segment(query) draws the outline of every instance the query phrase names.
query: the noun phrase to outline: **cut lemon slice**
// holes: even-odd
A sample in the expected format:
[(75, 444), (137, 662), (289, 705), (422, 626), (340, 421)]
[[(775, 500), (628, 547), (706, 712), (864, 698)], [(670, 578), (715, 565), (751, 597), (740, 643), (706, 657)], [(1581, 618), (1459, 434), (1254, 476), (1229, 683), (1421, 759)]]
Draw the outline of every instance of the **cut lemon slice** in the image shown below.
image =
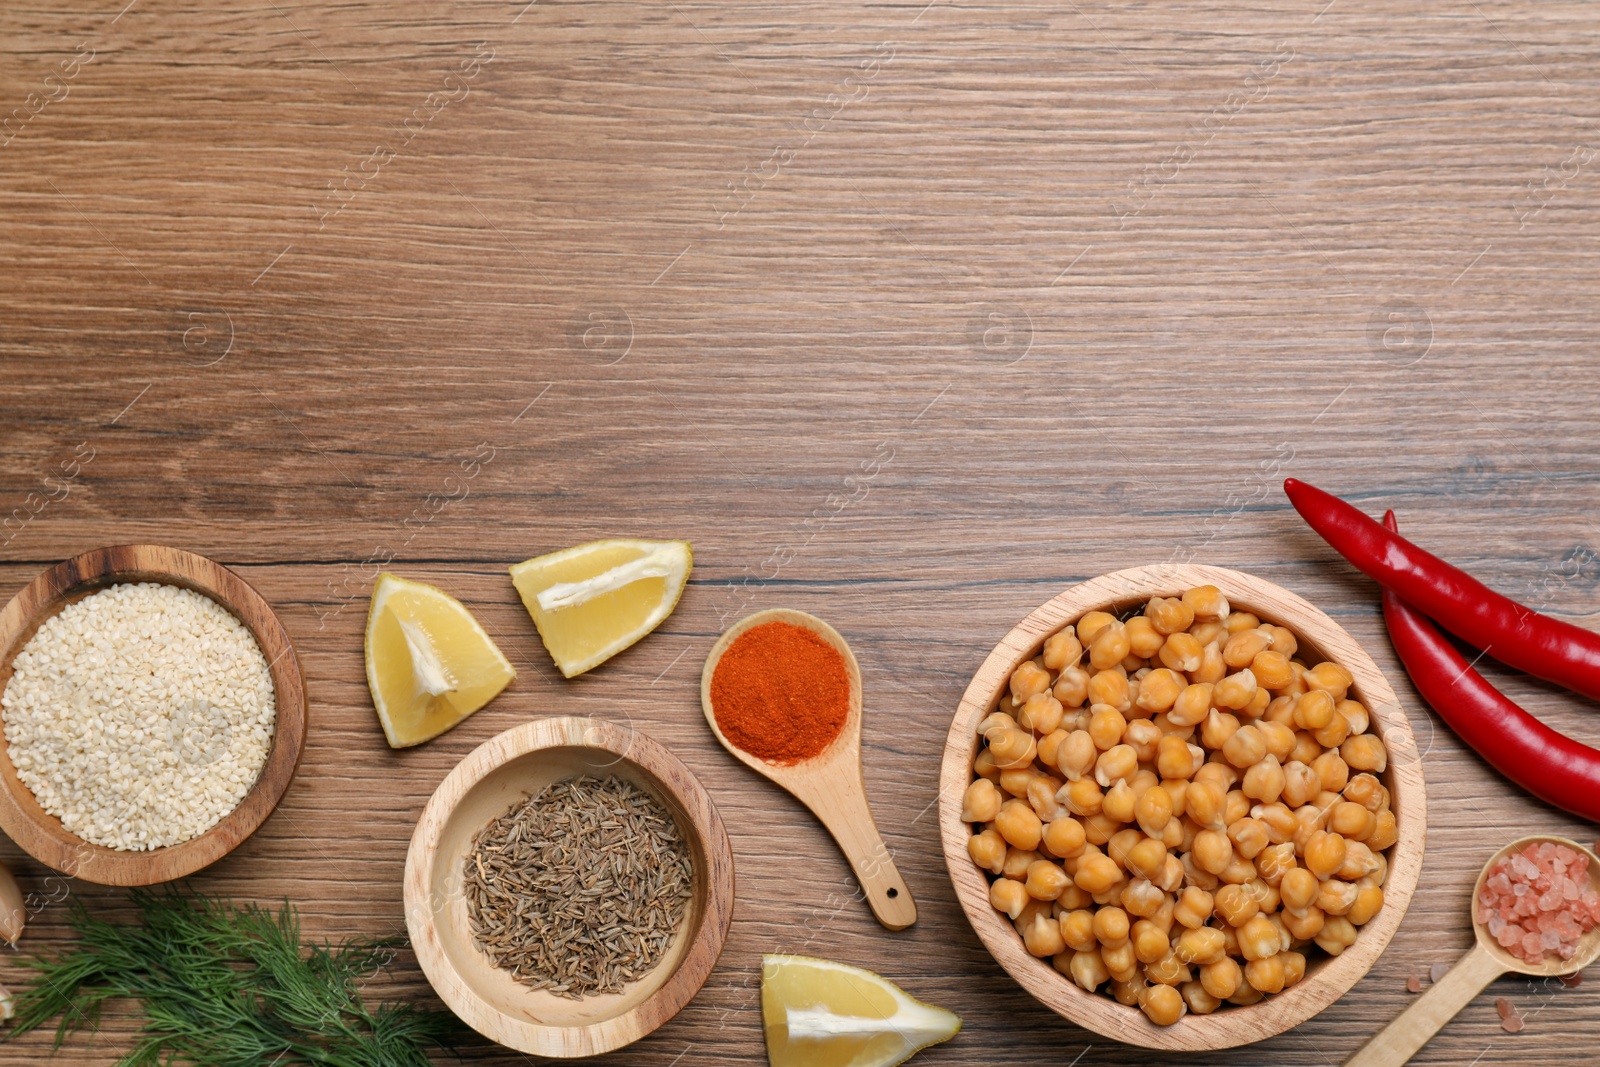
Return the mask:
[(515, 675), (515, 670), (462, 603), (432, 585), (406, 580), (385, 572), (375, 582), (365, 636), (366, 673), (375, 707), (391, 748), (416, 746), (450, 729), (500, 693)]
[(510, 567), (511, 577), (547, 648), (563, 675), (570, 678), (594, 668), (653, 631), (676, 607), (692, 566), (692, 547), (685, 541), (601, 540), (528, 560)]
[(962, 1022), (954, 1013), (922, 1003), (875, 973), (847, 965), (803, 956), (767, 954), (763, 958), (762, 985), (762, 1015), (769, 1061), (772, 1067), (892, 1067), (926, 1047), (949, 1040), (959, 1031)]

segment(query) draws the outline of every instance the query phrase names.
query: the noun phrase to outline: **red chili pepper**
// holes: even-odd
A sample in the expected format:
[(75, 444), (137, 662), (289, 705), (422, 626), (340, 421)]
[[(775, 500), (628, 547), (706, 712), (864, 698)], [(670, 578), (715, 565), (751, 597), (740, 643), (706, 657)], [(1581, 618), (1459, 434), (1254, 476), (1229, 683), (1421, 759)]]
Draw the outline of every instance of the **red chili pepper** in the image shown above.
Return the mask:
[(1289, 499), (1309, 525), (1352, 564), (1459, 637), (1510, 666), (1596, 699), (1600, 699), (1600, 634), (1545, 616), (1500, 594), (1382, 526), (1341, 499), (1291, 477), (1283, 484)]
[[(1384, 587), (1382, 597), (1385, 622), (1397, 654), (1420, 693), (1458, 737), (1507, 778), (1550, 804), (1593, 822), (1600, 822), (1600, 752), (1552, 730), (1505, 696), (1477, 672), (1431, 622), (1400, 598), (1394, 590)], [(1392, 511), (1385, 515), (1385, 524), (1394, 529)]]

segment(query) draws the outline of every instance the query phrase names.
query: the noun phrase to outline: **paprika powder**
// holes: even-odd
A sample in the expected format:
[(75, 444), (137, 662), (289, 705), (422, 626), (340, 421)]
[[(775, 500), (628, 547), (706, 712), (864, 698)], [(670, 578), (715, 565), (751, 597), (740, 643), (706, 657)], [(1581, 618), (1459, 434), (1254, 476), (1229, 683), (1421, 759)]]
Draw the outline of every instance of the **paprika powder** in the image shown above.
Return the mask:
[(827, 749), (842, 731), (850, 710), (850, 680), (844, 658), (839, 651), (812, 630), (782, 621), (771, 621), (744, 632), (727, 647), (714, 671), (711, 684), (712, 710), (721, 733), (736, 747), (752, 756), (782, 765), (792, 765), (818, 756)]

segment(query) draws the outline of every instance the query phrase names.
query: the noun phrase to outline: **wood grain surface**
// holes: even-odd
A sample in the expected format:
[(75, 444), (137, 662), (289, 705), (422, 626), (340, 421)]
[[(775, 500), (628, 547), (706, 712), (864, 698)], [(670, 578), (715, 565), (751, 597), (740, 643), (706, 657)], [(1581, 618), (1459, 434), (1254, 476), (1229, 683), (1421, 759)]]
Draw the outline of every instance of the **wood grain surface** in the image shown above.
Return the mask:
[[(1409, 536), (1511, 595), (1590, 626), (1600, 624), (1595, 290), (1600, 283), (1600, 14), (1574, 0), (969, 3), (683, 3), (71, 0), (0, 7), (0, 597), (77, 551), (130, 541), (177, 545), (231, 565), (274, 604), (296, 643), (307, 679), (312, 722), (299, 777), (260, 832), (191, 883), (197, 890), (300, 904), (311, 937), (398, 933), (405, 845), (427, 798), (456, 762), (484, 739), (539, 714), (595, 715), (631, 724), (670, 746), (713, 792), (734, 842), (739, 896), (725, 953), (700, 996), (670, 1024), (604, 1064), (760, 1063), (759, 954), (800, 951), (873, 968), (967, 1020), (962, 1034), (917, 1063), (1101, 1067), (1150, 1062), (1058, 1019), (1003, 975), (964, 920), (943, 869), (934, 812), (944, 733), (971, 674), (1014, 623), (1075, 580), (1173, 559), (1239, 567), (1304, 595), (1346, 626), (1397, 684), (1423, 751), (1431, 821), (1421, 887), (1393, 943), (1367, 978), (1315, 1020), (1270, 1042), (1185, 1063), (1336, 1065), (1410, 1001), (1405, 980), (1468, 950), (1467, 895), (1484, 857), (1524, 833), (1597, 833), (1509, 788), (1420, 706), (1383, 637), (1375, 589), (1302, 527), (1277, 488), (1288, 473), (1401, 517)], [(858, 899), (848, 865), (809, 812), (719, 749), (696, 706), (700, 662), (724, 625), (766, 606), (813, 611), (848, 638), (863, 669), (865, 782), (881, 830), (921, 910), (914, 928), (887, 934)], [(469, 604), (520, 670), (510, 689), (456, 730), (411, 752), (385, 746), (361, 674), (361, 631), (371, 579), (381, 567), (443, 586)], [(589, 675), (565, 682), (548, 662), (504, 568), (531, 555), (605, 536), (691, 538), (698, 565), (678, 610), (658, 632)], [(1600, 1014), (1600, 986), (1502, 978), (1414, 1062), (1543, 1065), (1581, 1060)], [(124, 892), (60, 880), (0, 843), (37, 908), (22, 948), (52, 953), (65, 943), (66, 896), (123, 915)], [(1596, 705), (1489, 665), (1489, 676), (1557, 729), (1600, 744)], [(50, 1062), (111, 1065), (138, 1023), (117, 1011)], [(369, 984), (369, 994), (437, 1003), (405, 953)], [(525, 1057), (468, 1039), (465, 1063), (521, 1065)], [(0, 1047), (5, 1064), (44, 1061), (47, 1035)], [(1501, 1032), (1492, 996), (1514, 999), (1528, 1027)], [(24, 977), (6, 955), (0, 983)]]

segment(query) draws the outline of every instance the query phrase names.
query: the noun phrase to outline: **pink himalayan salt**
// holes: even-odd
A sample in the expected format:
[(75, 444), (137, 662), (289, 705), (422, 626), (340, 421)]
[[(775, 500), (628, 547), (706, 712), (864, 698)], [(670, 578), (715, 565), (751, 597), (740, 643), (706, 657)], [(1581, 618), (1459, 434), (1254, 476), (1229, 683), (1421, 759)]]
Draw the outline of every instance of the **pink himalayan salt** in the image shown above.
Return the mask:
[(1567, 847), (1542, 841), (1494, 865), (1474, 906), (1474, 917), (1486, 922), (1491, 936), (1501, 946), (1527, 963), (1538, 964), (1552, 954), (1568, 960), (1576, 953), (1578, 939), (1600, 922), (1600, 896), (1589, 881), (1588, 857)]

